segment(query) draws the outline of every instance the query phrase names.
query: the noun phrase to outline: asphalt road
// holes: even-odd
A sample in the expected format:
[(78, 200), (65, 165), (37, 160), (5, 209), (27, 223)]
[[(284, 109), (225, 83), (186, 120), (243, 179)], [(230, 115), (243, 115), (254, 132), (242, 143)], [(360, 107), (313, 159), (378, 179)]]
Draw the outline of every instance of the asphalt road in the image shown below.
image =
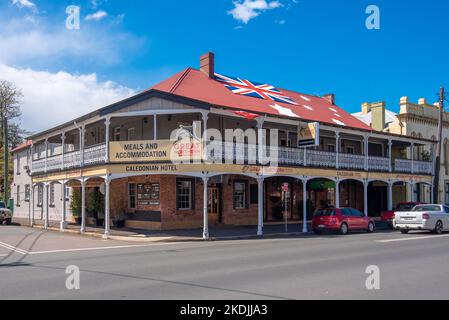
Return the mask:
[[(390, 232), (371, 234), (331, 235), (252, 240), (209, 242), (139, 244), (86, 238), (77, 236), (33, 230), (28, 228), (0, 226), (0, 299), (217, 299), (231, 300), (274, 299), (449, 299), (449, 235), (437, 236), (426, 233), (414, 233), (407, 235)], [(73, 264), (80, 268), (80, 290), (67, 290), (66, 285), (66, 268)], [(378, 266), (380, 271), (380, 290), (367, 290), (366, 285), (366, 268), (372, 265)]]

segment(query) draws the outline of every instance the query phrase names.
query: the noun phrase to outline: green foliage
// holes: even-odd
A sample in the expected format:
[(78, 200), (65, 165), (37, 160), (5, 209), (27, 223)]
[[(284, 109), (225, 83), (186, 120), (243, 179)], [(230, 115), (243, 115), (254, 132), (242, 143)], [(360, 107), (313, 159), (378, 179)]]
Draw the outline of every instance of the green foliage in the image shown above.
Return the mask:
[(74, 188), (72, 193), (71, 198), (70, 206), (72, 213), (74, 217), (80, 217), (81, 213), (81, 207), (82, 203), (81, 194), (81, 190), (78, 188)]
[(93, 213), (95, 218), (104, 218), (105, 205), (104, 198), (103, 194), (100, 192), (99, 188), (95, 188), (89, 195), (88, 197), (87, 204), (87, 209), (91, 212)]

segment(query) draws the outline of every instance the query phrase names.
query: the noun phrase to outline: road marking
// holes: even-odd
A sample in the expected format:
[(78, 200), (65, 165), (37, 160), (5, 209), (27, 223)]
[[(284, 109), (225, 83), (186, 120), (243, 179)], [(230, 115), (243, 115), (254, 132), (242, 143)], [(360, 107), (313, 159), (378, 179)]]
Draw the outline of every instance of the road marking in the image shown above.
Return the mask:
[(12, 251), (16, 252), (23, 255), (27, 255), (28, 253), (27, 251), (23, 250), (8, 244), (1, 242), (0, 241), (0, 246), (9, 250)]
[(449, 233), (448, 235), (440, 235), (426, 236), (416, 237), (404, 238), (400, 238), (384, 240), (378, 240), (375, 242), (384, 243), (400, 242), (409, 241), (420, 240), (433, 239), (449, 237)]
[(30, 252), (27, 254), (32, 255), (39, 255), (43, 254), (62, 253), (79, 252), (88, 251), (94, 251), (111, 250), (118, 249), (137, 248), (154, 247), (159, 246), (163, 246), (174, 245), (177, 243), (152, 243), (154, 244), (136, 245), (112, 246), (108, 247), (100, 247), (84, 248), (70, 249), (52, 250), (46, 251)]

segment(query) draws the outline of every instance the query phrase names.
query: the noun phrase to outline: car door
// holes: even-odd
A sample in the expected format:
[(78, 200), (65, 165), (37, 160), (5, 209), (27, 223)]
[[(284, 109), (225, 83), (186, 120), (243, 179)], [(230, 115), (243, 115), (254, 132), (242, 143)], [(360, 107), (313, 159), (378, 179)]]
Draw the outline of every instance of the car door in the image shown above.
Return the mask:
[(445, 231), (449, 231), (449, 207), (447, 206), (443, 206), (444, 214), (443, 222), (443, 226)]
[(347, 222), (349, 229), (356, 229), (356, 220), (354, 216), (353, 215), (351, 210), (347, 208), (344, 208), (340, 210), (343, 217), (343, 219)]
[(366, 222), (366, 218), (364, 214), (359, 211), (355, 209), (350, 209), (354, 220), (354, 228), (361, 230), (363, 229), (367, 229), (368, 227), (368, 226)]

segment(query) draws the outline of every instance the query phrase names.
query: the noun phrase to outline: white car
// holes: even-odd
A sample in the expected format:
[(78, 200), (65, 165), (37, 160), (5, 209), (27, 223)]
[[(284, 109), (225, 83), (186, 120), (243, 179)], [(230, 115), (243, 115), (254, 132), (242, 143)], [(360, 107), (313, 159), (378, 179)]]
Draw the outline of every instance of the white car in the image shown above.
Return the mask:
[(4, 223), (2, 222), (5, 222), (5, 224), (10, 225), (12, 221), (13, 214), (12, 213), (9, 209), (7, 209), (5, 204), (3, 203), (5, 202), (0, 202), (0, 225)]
[(445, 231), (449, 231), (449, 207), (444, 205), (419, 205), (414, 207), (412, 211), (406, 212), (399, 212), (395, 213), (394, 225), (395, 229), (400, 230), (403, 234), (407, 234), (410, 230), (424, 230), (431, 231), (437, 234), (441, 234)]

